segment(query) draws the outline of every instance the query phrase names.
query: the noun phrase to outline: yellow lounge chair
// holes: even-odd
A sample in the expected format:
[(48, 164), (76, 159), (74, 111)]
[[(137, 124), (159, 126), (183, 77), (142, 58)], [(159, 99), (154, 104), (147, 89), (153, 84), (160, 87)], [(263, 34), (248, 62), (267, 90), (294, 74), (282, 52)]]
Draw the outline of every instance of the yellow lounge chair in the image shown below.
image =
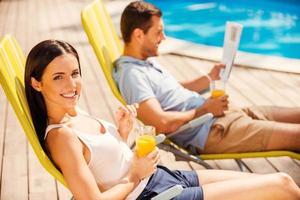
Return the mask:
[[(118, 38), (110, 17), (107, 12), (101, 0), (95, 0), (95, 1), (83, 9), (81, 13), (82, 24), (96, 55), (110, 87), (113, 93), (116, 97), (121, 103), (125, 104), (125, 101), (122, 97), (112, 77), (113, 63), (121, 54), (122, 51), (121, 46), (120, 39)], [(234, 153), (214, 154), (205, 154), (197, 155), (198, 159), (208, 160), (213, 159), (237, 159), (248, 158), (267, 157), (271, 157), (288, 156), (300, 160), (300, 154), (295, 152), (287, 151), (267, 151), (265, 152)], [(178, 149), (178, 146), (171, 142), (170, 144)], [(184, 154), (188, 153), (181, 148), (181, 152)], [(176, 151), (175, 154), (181, 154), (180, 152)], [(184, 155), (180, 155), (184, 157)]]
[(35, 153), (43, 167), (57, 180), (67, 187), (67, 185), (62, 175), (53, 164), (43, 150), (40, 144), (34, 129), (26, 99), (24, 85), (24, 78), (25, 58), (24, 54), (16, 40), (11, 35), (5, 35), (0, 41), (0, 82), (7, 97), (28, 139)]
[[(10, 35), (7, 35), (0, 39), (0, 83), (9, 101), (12, 106), (23, 129), (38, 159), (42, 165), (52, 176), (66, 187), (68, 188), (67, 184), (64, 178), (61, 173), (57, 169), (48, 157), (43, 150), (40, 144), (34, 129), (26, 99), (25, 91), (24, 86), (24, 80), (25, 58), (24, 54), (20, 47), (15, 38)], [(183, 188), (177, 184), (176, 186), (172, 187), (160, 194), (151, 199), (153, 200), (168, 200), (176, 196), (182, 192)], [(74, 200), (73, 196), (71, 200)]]
[[(82, 23), (85, 30), (88, 36), (90, 43), (92, 44), (98, 60), (101, 66), (107, 66), (102, 69), (112, 91), (115, 96), (122, 104), (126, 103), (123, 98), (120, 94), (118, 89), (111, 75), (112, 74), (111, 70), (113, 69), (113, 63), (121, 54), (122, 49), (122, 45), (114, 29), (113, 30), (113, 25), (111, 19), (103, 5), (101, 1), (95, 1), (82, 10), (81, 15)], [(98, 20), (100, 19), (106, 19), (104, 20)]]

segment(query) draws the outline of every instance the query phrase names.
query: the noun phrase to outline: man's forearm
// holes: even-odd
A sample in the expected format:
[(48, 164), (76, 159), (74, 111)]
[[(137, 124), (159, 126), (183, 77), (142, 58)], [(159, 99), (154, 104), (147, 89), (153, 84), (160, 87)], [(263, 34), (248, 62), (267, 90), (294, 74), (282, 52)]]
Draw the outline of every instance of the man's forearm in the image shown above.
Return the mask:
[(166, 134), (171, 133), (177, 130), (178, 128), (191, 120), (207, 113), (207, 112), (206, 108), (202, 107), (198, 108), (187, 111), (181, 112), (172, 111), (164, 112), (163, 116), (160, 117), (160, 120), (157, 121), (155, 125), (157, 132), (165, 133)]
[(202, 76), (202, 77), (189, 81), (187, 81), (181, 82), (181, 85), (185, 88), (192, 91), (199, 92), (200, 92), (208, 88), (209, 86), (210, 81), (208, 76)]

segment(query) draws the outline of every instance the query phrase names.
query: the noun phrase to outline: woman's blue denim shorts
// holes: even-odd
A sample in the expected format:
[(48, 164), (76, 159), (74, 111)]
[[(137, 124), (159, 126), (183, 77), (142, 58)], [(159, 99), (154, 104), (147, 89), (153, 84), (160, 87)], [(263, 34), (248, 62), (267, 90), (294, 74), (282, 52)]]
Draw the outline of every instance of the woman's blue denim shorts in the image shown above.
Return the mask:
[(154, 197), (158, 194), (162, 192), (175, 185), (181, 185), (184, 189), (182, 193), (175, 197), (174, 200), (203, 200), (203, 191), (198, 179), (198, 174), (194, 171), (184, 171), (176, 170), (172, 171), (167, 168), (162, 166), (158, 166), (157, 171), (153, 174), (144, 190), (142, 192), (136, 200), (146, 200), (150, 199)]

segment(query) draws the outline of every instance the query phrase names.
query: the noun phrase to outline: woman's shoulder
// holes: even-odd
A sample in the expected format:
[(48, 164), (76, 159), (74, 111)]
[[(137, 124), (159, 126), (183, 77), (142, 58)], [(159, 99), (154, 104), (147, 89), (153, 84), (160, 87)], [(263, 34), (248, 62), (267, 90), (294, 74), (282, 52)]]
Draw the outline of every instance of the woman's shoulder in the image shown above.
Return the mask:
[(80, 156), (82, 156), (83, 152), (83, 148), (82, 144), (76, 135), (74, 134), (72, 129), (67, 126), (63, 126), (55, 128), (54, 128), (49, 131), (46, 141), (47, 147), (51, 155), (51, 156), (56, 164), (61, 167), (62, 164), (66, 162), (66, 158), (74, 158)]
[(65, 125), (61, 126), (58, 126), (49, 130), (46, 138), (46, 142), (49, 147), (54, 145), (56, 149), (57, 148), (66, 147), (70, 142), (78, 140), (78, 139), (71, 128)]

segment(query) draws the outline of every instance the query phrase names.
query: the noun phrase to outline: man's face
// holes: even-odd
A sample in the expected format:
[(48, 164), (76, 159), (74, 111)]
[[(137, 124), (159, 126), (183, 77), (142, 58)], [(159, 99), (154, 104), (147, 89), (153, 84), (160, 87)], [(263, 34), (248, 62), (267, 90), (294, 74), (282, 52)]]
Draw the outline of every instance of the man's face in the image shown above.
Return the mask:
[(158, 54), (158, 48), (161, 41), (165, 39), (163, 22), (161, 18), (162, 17), (152, 16), (151, 21), (152, 19), (152, 25), (146, 34), (144, 34), (144, 35), (141, 46), (142, 49), (141, 49), (143, 57), (148, 58), (148, 57), (157, 56)]

